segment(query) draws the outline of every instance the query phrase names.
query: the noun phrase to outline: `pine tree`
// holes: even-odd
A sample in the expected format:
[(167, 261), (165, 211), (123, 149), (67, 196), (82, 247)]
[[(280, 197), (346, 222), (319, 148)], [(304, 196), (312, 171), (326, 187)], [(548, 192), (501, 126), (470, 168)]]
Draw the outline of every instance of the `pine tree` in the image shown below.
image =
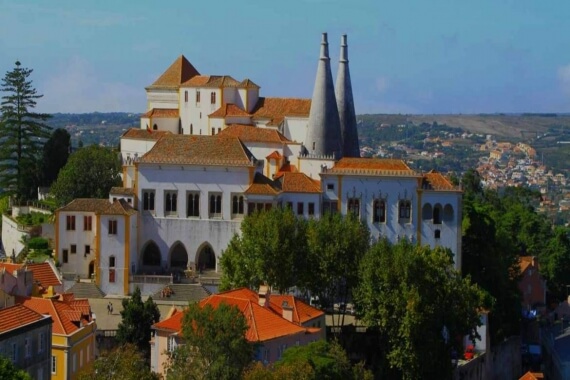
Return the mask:
[(6, 192), (21, 199), (32, 199), (36, 193), (39, 182), (41, 166), (42, 148), (46, 138), (49, 137), (50, 129), (44, 122), (50, 117), (46, 114), (32, 112), (37, 102), (43, 95), (38, 94), (29, 77), (33, 73), (32, 69), (21, 67), (21, 63), (17, 61), (13, 70), (7, 72), (0, 85), (0, 91), (5, 93), (0, 104), (0, 192)]

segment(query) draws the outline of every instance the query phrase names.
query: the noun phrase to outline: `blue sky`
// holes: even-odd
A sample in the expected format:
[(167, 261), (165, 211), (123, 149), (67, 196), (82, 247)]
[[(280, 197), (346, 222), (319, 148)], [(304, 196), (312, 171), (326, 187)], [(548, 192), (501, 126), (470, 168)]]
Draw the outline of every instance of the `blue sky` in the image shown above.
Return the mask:
[(248, 77), (260, 85), (263, 96), (311, 97), (321, 34), (328, 31), (334, 77), (336, 71), (341, 33), (348, 33), (350, 66), (357, 113), (482, 113), (505, 112), (570, 112), (570, 2), (566, 0), (484, 0), (472, 1), (440, 0), (420, 1), (346, 0), (136, 1), (132, 0), (52, 1), (0, 0), (0, 74), (10, 70), (16, 60), (33, 69), (32, 80), (44, 97), (37, 108), (45, 112), (145, 111), (146, 104), (144, 87), (152, 83), (179, 54), (184, 54), (202, 74), (228, 74), (239, 80)]

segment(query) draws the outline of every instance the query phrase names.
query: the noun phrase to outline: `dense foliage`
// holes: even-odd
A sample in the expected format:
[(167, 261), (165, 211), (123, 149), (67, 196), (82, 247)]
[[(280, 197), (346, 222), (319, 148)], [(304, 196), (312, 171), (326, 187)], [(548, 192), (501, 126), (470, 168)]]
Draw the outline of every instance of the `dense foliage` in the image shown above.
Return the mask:
[(35, 198), (41, 175), (42, 146), (49, 135), (49, 128), (45, 123), (50, 115), (33, 112), (39, 98), (43, 96), (38, 94), (29, 77), (33, 73), (32, 69), (21, 67), (21, 63), (17, 61), (13, 70), (7, 72), (0, 85), (0, 91), (5, 93), (0, 104), (0, 192), (6, 192), (23, 200)]
[(23, 380), (31, 380), (32, 378), (26, 371), (19, 369), (14, 366), (9, 358), (0, 355), (0, 379)]
[(380, 336), (378, 348), (391, 368), (396, 370), (397, 376), (406, 379), (450, 378), (452, 351), (461, 352), (461, 339), (455, 339), (467, 335), (473, 336), (473, 329), (480, 324), (479, 310), (485, 305), (484, 293), (467, 278), (463, 278), (459, 272), (453, 269), (453, 255), (449, 250), (441, 248), (431, 249), (427, 246), (418, 246), (402, 240), (395, 245), (390, 244), (387, 240), (381, 240), (372, 246), (365, 256), (360, 266), (360, 283), (355, 292), (355, 302), (357, 309), (357, 314), (367, 326), (377, 329)]
[(171, 354), (167, 365), (168, 379), (174, 380), (183, 379), (218, 380), (226, 380), (239, 379), (248, 365), (252, 362), (254, 346), (246, 340), (245, 335), (249, 327), (244, 315), (236, 307), (222, 303), (215, 308), (210, 305), (201, 307), (197, 304), (190, 304), (184, 314), (182, 324), (182, 336), (184, 340), (184, 344), (177, 347)]
[(72, 200), (78, 198), (107, 198), (112, 187), (121, 185), (121, 164), (116, 152), (111, 149), (93, 145), (79, 149), (73, 153), (66, 164), (60, 171), (56, 181), (52, 186), (51, 192), (60, 206), (68, 203)]
[(124, 345), (125, 344), (134, 344), (146, 360), (150, 360), (150, 352), (151, 326), (160, 320), (160, 313), (157, 306), (150, 296), (145, 302), (142, 301), (140, 289), (137, 287), (131, 297), (122, 300), (121, 321), (118, 326), (116, 338), (117, 343)]
[(43, 186), (50, 186), (56, 180), (60, 170), (64, 167), (67, 162), (71, 149), (71, 135), (64, 129), (55, 129), (47, 141), (43, 149), (42, 183)]

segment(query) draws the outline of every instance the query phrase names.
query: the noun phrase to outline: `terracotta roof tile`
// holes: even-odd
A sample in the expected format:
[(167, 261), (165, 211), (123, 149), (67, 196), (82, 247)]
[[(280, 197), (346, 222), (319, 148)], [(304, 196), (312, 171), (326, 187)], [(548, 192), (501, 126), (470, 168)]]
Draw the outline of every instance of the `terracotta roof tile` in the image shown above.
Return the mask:
[(96, 213), (104, 210), (108, 207), (110, 203), (108, 199), (79, 198), (75, 199), (68, 204), (60, 208), (59, 211), (74, 212), (92, 212)]
[(544, 374), (540, 372), (534, 372), (528, 371), (522, 377), (521, 376), (519, 380), (540, 380), (545, 379)]
[(218, 109), (208, 116), (211, 118), (215, 118), (236, 117), (250, 117), (251, 115), (234, 104), (230, 103), (224, 104)]
[(403, 160), (393, 159), (369, 158), (343, 158), (336, 162), (332, 169), (327, 170), (328, 173), (337, 174), (354, 174), (377, 175), (410, 176), (416, 176), (417, 174), (405, 164)]
[(47, 262), (43, 263), (25, 264), (28, 270), (32, 270), (33, 274), (34, 281), (38, 281), (42, 286), (46, 288), (49, 286), (58, 286), (62, 285), (62, 282), (54, 270), (56, 269)]
[(5, 263), (1, 262), (3, 263), (0, 263), (0, 269), (5, 269), (7, 273), (13, 274), (14, 272), (15, 271), (21, 268), (22, 266), (21, 264)]
[(22, 304), (18, 304), (13, 306), (0, 309), (0, 334), (29, 324), (42, 320), (46, 318), (41, 314)]
[(205, 76), (195, 77), (183, 83), (182, 83), (181, 87), (204, 87), (215, 88), (230, 87), (237, 88), (241, 83), (230, 76), (225, 75), (221, 76), (217, 75), (212, 75), (210, 76)]
[(303, 173), (297, 172), (283, 172), (278, 174), (275, 179), (281, 183), (281, 188), (283, 192), (306, 193), (321, 193), (321, 189), (320, 182), (312, 179)]
[(257, 84), (250, 80), (251, 79), (246, 78), (239, 84), (239, 88), (255, 89), (259, 89), (261, 87), (257, 85)]
[(179, 110), (177, 109), (165, 109), (153, 108), (142, 115), (141, 114), (141, 118), (178, 118), (179, 116)]
[(275, 195), (279, 194), (280, 190), (280, 183), (272, 180), (262, 174), (258, 172), (255, 175), (253, 183), (246, 189), (245, 194), (252, 195)]
[(246, 142), (282, 143), (280, 144), (292, 142), (278, 131), (273, 129), (265, 128), (261, 128), (253, 126), (240, 124), (231, 124), (219, 133), (220, 136), (225, 136), (238, 137), (241, 141)]
[(458, 190), (458, 188), (454, 186), (447, 178), (440, 173), (433, 170), (424, 175), (423, 182), (423, 187), (435, 190)]
[(158, 141), (151, 150), (140, 159), (139, 163), (171, 164), (202, 165), (239, 166), (252, 166), (253, 156), (245, 146), (236, 138), (222, 137), (218, 135), (214, 136), (169, 135)]
[(254, 118), (263, 119), (270, 119), (270, 125), (279, 125), (286, 116), (295, 116), (308, 117), (310, 111), (311, 101), (310, 99), (295, 98), (272, 98), (260, 97), (252, 113)]
[(151, 130), (136, 128), (131, 128), (122, 135), (121, 138), (137, 139), (146, 140), (157, 140), (164, 136), (164, 135), (171, 134), (169, 131), (159, 131)]
[(119, 187), (112, 187), (110, 191), (110, 194), (119, 195), (130, 196), (134, 196), (134, 190), (133, 188)]
[(121, 198), (108, 205), (108, 207), (100, 212), (101, 214), (106, 215), (133, 215), (137, 213), (137, 212), (125, 199)]
[(187, 59), (182, 54), (170, 66), (149, 88), (178, 88), (183, 83), (189, 80), (193, 77), (199, 75), (199, 73)]
[(284, 157), (282, 154), (277, 151), (273, 151), (272, 153), (265, 157), (268, 159), (280, 159)]
[(73, 304), (51, 299), (47, 299), (32, 297), (16, 297), (16, 302), (20, 303), (41, 314), (49, 314), (54, 321), (52, 329), (53, 333), (64, 335), (70, 335), (80, 329), (76, 324), (74, 324), (72, 318), (76, 319), (76, 314), (70, 312), (75, 311), (81, 313), (84, 318), (88, 321), (92, 321), (92, 315), (83, 315), (80, 308), (76, 309)]
[(297, 173), (298, 171), (297, 167), (294, 165), (289, 164), (291, 163), (285, 162), (276, 174), (276, 176), (278, 176), (284, 173), (289, 173), (287, 172), (293, 173)]

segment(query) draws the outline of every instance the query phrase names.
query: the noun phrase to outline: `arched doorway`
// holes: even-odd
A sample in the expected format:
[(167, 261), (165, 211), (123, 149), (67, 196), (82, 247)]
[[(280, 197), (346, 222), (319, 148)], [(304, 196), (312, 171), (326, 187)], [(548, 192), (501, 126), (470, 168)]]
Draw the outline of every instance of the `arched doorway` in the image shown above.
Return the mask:
[(199, 270), (216, 270), (216, 257), (214, 252), (212, 248), (209, 244), (206, 244), (198, 251), (196, 263), (196, 268)]
[(93, 260), (89, 262), (88, 269), (88, 274), (89, 278), (94, 278), (95, 268), (95, 260)]
[(142, 258), (142, 266), (155, 266), (161, 267), (161, 256), (160, 251), (157, 245), (152, 241), (145, 246), (143, 251)]
[(179, 268), (186, 269), (188, 264), (188, 255), (186, 250), (183, 244), (179, 242), (176, 242), (171, 249), (170, 260), (170, 268)]

